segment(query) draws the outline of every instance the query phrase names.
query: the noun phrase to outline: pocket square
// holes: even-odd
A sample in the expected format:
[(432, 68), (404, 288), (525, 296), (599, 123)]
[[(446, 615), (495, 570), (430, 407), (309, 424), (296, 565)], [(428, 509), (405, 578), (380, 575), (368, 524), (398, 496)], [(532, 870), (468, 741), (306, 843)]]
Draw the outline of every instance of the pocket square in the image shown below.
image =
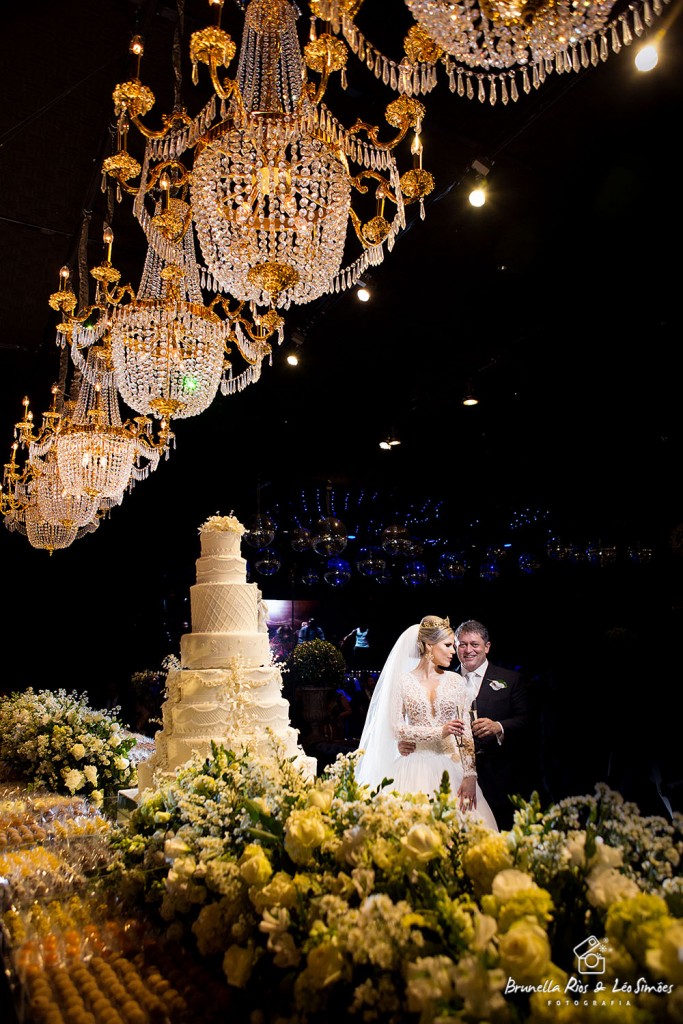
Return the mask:
[(507, 688), (507, 683), (502, 680), (490, 680), (489, 685), (494, 691), (498, 691)]

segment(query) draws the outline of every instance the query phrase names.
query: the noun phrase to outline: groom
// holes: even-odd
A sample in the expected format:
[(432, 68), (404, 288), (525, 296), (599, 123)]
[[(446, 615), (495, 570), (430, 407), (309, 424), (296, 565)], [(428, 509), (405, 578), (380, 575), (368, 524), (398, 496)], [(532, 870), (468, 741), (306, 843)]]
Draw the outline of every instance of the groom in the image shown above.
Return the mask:
[(489, 662), (488, 655), (491, 645), (487, 627), (475, 620), (466, 620), (455, 631), (460, 671), (467, 682), (470, 697), (476, 704), (476, 717), (472, 729), (475, 740), (476, 765), (479, 785), (495, 816), (499, 827), (504, 830), (512, 827), (514, 810), (508, 796), (519, 793), (528, 798), (526, 772), (527, 748), (530, 741), (530, 704), (527, 686), (519, 672), (497, 666)]

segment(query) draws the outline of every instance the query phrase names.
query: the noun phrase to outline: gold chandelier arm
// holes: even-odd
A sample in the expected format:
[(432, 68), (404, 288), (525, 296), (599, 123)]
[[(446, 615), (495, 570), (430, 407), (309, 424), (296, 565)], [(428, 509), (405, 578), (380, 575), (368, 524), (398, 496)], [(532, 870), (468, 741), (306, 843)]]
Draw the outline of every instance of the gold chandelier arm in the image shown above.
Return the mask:
[(234, 79), (226, 78), (225, 83), (221, 83), (218, 74), (219, 67), (223, 66), (216, 53), (212, 50), (209, 56), (209, 69), (212, 85), (216, 93), (220, 99), (227, 101), (234, 99), (241, 114), (245, 113), (240, 92)]
[[(263, 315), (258, 325), (252, 324), (242, 313), (245, 303), (239, 301), (235, 310), (230, 309), (228, 300), (224, 296), (216, 295), (208, 306), (209, 310), (214, 310), (218, 304), (222, 308), (229, 322), (234, 333), (230, 335), (229, 340), (236, 344), (242, 358), (251, 365), (256, 364), (271, 353), (272, 349), (266, 340), (281, 327), (282, 318), (272, 310)], [(245, 346), (241, 344), (239, 336), (234, 330), (238, 324), (250, 340), (256, 347), (251, 351)], [(226, 356), (231, 351), (227, 342), (225, 349)]]
[(322, 100), (326, 92), (329, 81), (330, 71), (331, 69), (327, 61), (321, 71), (321, 76), (317, 84), (309, 80), (305, 85), (305, 90), (302, 91), (299, 107), (301, 106), (305, 92), (307, 92), (309, 100), (313, 106), (317, 106)]
[(169, 188), (176, 189), (183, 189), (191, 183), (192, 175), (190, 171), (185, 167), (183, 163), (177, 160), (166, 160), (156, 165), (150, 173), (144, 191), (149, 192), (154, 188), (159, 187), (160, 180), (164, 174), (170, 171), (178, 172), (178, 176), (169, 178)]
[(357, 134), (362, 131), (366, 132), (368, 137), (378, 149), (387, 151), (392, 150), (404, 139), (411, 125), (407, 123), (402, 125), (398, 135), (391, 141), (383, 143), (379, 141), (378, 137), (379, 127), (362, 121), (359, 118), (352, 127), (348, 130), (347, 134), (352, 135)]
[(207, 307), (210, 311), (214, 311), (216, 306), (220, 305), (229, 320), (234, 321), (239, 318), (241, 312), (245, 305), (245, 301), (239, 301), (235, 310), (231, 312), (229, 305), (229, 300), (221, 295), (215, 295)]
[(136, 297), (136, 293), (130, 284), (128, 284), (111, 288), (106, 281), (102, 283), (102, 292), (107, 304), (117, 306), (121, 303), (125, 296), (128, 295), (131, 301), (135, 301)]
[(22, 469), (16, 462), (16, 454), (20, 443), (16, 440), (11, 447), (10, 461), (4, 465), (3, 476), (0, 486), (0, 513), (7, 515), (22, 511), (28, 506), (28, 498), (25, 485), (29, 482), (31, 474), (30, 465), (26, 464)]
[[(271, 345), (262, 338), (256, 334), (246, 320), (240, 319), (239, 324), (254, 344), (255, 347), (251, 351), (242, 345), (237, 335), (233, 335), (231, 339), (237, 347), (243, 360), (251, 366), (259, 364), (272, 352)], [(224, 365), (227, 369), (232, 365), (227, 357), (231, 351), (231, 346), (227, 343), (224, 350), (226, 357)]]
[(144, 137), (148, 139), (157, 140), (162, 139), (172, 132), (191, 124), (191, 120), (185, 111), (175, 111), (170, 115), (162, 115), (163, 128), (157, 130), (151, 129), (144, 125), (139, 115), (131, 111), (130, 116), (131, 121)]
[(119, 187), (121, 187), (128, 195), (137, 196), (142, 187), (141, 185), (137, 187), (128, 184), (126, 180), (120, 172), (109, 172), (111, 176), (115, 179)]
[(351, 183), (354, 188), (362, 194), (367, 194), (369, 186), (363, 184), (362, 178), (371, 178), (379, 183), (376, 193), (377, 200), (388, 199), (396, 205), (399, 205), (398, 201), (387, 180), (376, 171), (368, 169), (364, 169), (357, 175), (351, 178)]

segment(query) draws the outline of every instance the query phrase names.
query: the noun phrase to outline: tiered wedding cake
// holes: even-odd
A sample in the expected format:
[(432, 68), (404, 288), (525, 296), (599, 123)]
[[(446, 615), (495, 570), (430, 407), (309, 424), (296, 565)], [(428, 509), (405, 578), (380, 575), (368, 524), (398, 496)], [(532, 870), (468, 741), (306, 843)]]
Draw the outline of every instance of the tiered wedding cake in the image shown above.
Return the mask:
[(211, 516), (200, 528), (201, 557), (196, 561), (196, 584), (190, 588), (192, 632), (181, 637), (180, 668), (170, 669), (167, 679), (167, 698), (162, 709), (162, 729), (155, 735), (155, 753), (138, 767), (138, 792), (151, 788), (155, 781), (172, 773), (196, 754), (210, 756), (212, 740), (238, 753), (246, 749), (252, 754), (273, 755), (276, 750), (287, 758), (294, 757), (296, 765), (307, 774), (315, 775), (316, 763), (298, 744), (298, 732), (289, 723), (289, 705), (282, 695), (282, 676), (272, 661), (266, 623), (266, 609), (256, 584), (246, 582), (246, 560), (240, 556), (241, 536), (245, 528), (232, 516)]

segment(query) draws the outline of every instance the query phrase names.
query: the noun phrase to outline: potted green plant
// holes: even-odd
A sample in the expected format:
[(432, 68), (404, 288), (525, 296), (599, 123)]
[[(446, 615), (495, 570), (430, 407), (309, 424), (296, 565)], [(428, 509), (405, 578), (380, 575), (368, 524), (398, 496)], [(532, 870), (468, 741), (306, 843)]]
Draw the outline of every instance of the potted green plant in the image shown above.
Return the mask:
[(324, 740), (324, 725), (330, 714), (331, 697), (343, 683), (346, 671), (346, 664), (342, 653), (329, 641), (315, 639), (298, 644), (287, 661), (291, 689), (293, 693), (295, 710), (301, 724), (301, 740), (305, 750)]

